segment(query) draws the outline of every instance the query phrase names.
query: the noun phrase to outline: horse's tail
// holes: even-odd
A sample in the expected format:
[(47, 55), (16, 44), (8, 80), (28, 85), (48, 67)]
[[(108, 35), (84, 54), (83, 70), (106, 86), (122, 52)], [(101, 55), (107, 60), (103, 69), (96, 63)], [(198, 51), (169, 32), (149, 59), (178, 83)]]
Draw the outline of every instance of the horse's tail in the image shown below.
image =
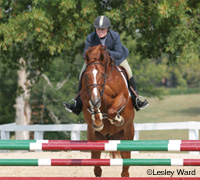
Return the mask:
[(109, 152), (110, 158), (113, 159), (121, 159), (121, 155), (120, 151), (115, 151), (113, 152)]

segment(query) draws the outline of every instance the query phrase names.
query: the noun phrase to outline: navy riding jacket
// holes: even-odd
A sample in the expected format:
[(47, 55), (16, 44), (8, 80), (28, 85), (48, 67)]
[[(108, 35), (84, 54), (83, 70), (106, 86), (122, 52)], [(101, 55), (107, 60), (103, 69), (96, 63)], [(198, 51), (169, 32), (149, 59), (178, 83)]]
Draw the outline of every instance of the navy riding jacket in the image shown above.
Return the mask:
[[(122, 45), (119, 34), (116, 32), (112, 30), (108, 30), (107, 37), (105, 43), (106, 48), (110, 50), (110, 55), (114, 60), (116, 65), (120, 65), (128, 56), (129, 52), (127, 48), (123, 45)], [(85, 53), (88, 48), (94, 46), (101, 44), (100, 40), (96, 32), (92, 32), (92, 33), (88, 35), (86, 39), (84, 52), (83, 54), (83, 58), (85, 58)]]

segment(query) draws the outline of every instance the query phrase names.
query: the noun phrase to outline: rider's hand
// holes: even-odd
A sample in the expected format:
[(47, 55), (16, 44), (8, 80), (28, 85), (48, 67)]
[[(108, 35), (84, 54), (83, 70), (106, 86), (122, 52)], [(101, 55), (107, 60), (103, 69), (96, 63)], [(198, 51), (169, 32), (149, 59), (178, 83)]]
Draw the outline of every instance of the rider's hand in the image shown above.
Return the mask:
[(110, 54), (110, 50), (106, 48), (105, 50), (108, 54), (109, 56)]

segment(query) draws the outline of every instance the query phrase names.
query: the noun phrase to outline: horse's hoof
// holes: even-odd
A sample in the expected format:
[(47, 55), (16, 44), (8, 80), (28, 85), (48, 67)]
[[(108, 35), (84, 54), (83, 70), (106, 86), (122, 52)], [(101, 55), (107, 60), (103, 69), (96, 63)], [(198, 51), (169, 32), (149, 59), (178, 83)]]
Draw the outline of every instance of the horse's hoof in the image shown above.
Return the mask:
[(102, 171), (101, 167), (97, 166), (95, 166), (94, 171), (95, 176), (97, 177), (101, 177), (102, 173)]
[(100, 131), (104, 128), (104, 124), (102, 122), (102, 125), (98, 127), (96, 125), (95, 126), (93, 122), (92, 125), (92, 126), (95, 131)]

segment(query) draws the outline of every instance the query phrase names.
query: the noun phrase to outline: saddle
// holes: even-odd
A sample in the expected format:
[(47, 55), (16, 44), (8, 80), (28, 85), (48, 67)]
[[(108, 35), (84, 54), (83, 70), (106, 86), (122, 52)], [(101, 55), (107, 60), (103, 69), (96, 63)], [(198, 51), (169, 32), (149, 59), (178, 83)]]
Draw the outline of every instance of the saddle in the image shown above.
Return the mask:
[(128, 75), (128, 73), (126, 69), (124, 67), (115, 65), (115, 68), (122, 73), (126, 80), (126, 84), (127, 82), (129, 92), (135, 94), (137, 97), (137, 94), (134, 89), (130, 86)]
[(125, 77), (127, 81), (128, 84), (128, 73), (126, 69), (124, 68), (125, 67), (114, 65), (120, 69), (120, 73), (121, 71)]
[(144, 99), (146, 102), (146, 99), (144, 97), (140, 96), (139, 97), (137, 93), (131, 85), (128, 77), (128, 73), (127, 73), (126, 69), (121, 66), (119, 66), (115, 65), (117, 69), (118, 70), (122, 73), (126, 80), (127, 86), (128, 86), (128, 90), (132, 99), (133, 105), (137, 111), (140, 109), (140, 108), (137, 103), (138, 103), (139, 99), (140, 98)]

